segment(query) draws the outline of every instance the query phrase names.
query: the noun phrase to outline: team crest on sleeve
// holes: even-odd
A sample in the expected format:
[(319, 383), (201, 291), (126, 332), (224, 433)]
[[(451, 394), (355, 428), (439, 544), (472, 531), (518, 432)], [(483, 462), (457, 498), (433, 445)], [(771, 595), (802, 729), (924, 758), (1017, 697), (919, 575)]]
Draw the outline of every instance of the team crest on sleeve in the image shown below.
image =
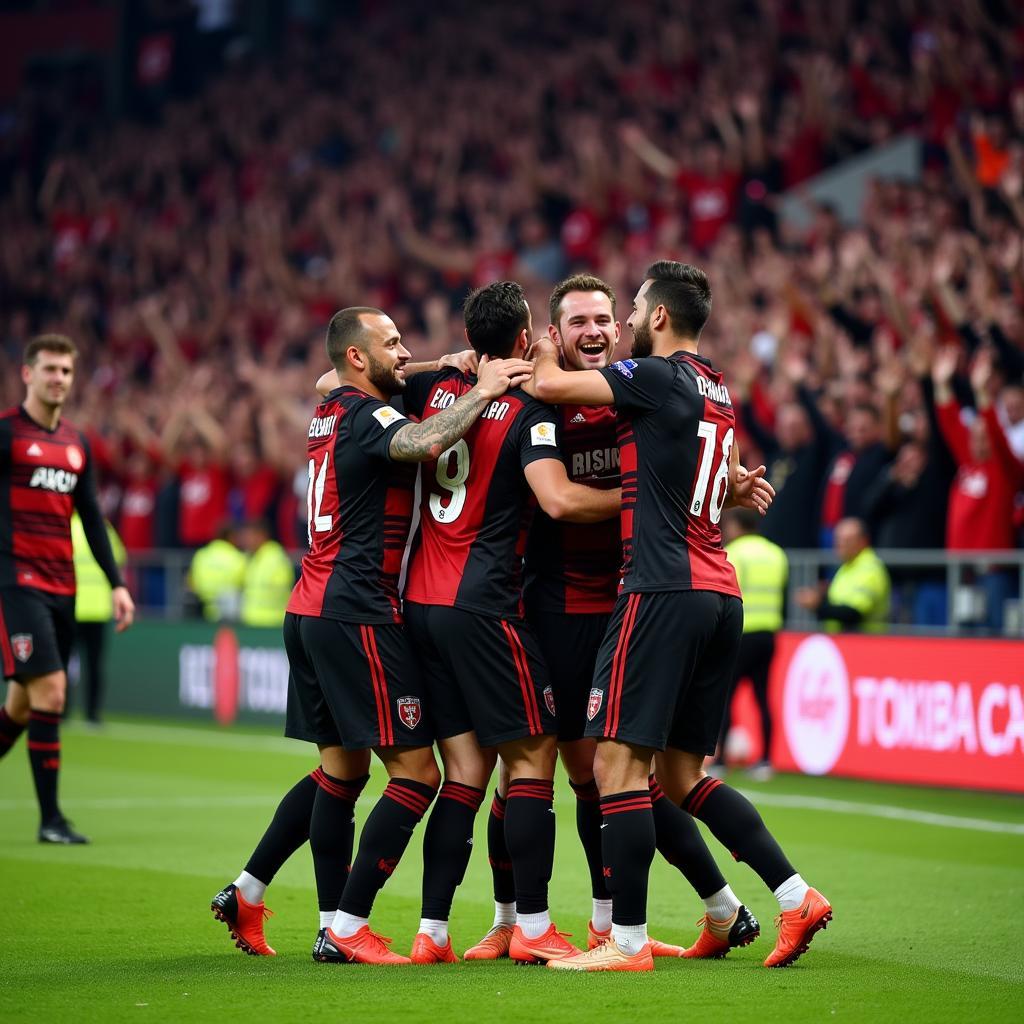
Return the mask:
[(612, 364), (611, 368), (615, 370), (625, 377), (629, 379), (633, 378), (632, 370), (636, 368), (638, 364), (634, 359), (625, 359)]
[(403, 414), (389, 406), (385, 405), (373, 411), (372, 416), (385, 428), (389, 427), (393, 423), (406, 418)]
[(591, 688), (587, 708), (587, 715), (588, 721), (593, 721), (601, 709), (603, 702), (604, 693), (603, 689)]
[(406, 727), (413, 731), (420, 722), (422, 717), (421, 702), (419, 698), (410, 696), (397, 698), (397, 708), (399, 717)]
[(531, 426), (531, 443), (534, 445), (542, 445), (557, 446), (555, 425), (554, 422), (542, 422)]
[(547, 685), (543, 692), (543, 696), (546, 708), (552, 716), (556, 716), (556, 707), (552, 685)]
[(66, 455), (68, 462), (73, 470), (77, 471), (81, 469), (84, 463), (84, 457), (82, 451), (73, 445), (69, 445), (66, 450)]
[(11, 647), (14, 655), (20, 662), (24, 663), (28, 661), (34, 651), (33, 636), (29, 633), (19, 633), (10, 636)]

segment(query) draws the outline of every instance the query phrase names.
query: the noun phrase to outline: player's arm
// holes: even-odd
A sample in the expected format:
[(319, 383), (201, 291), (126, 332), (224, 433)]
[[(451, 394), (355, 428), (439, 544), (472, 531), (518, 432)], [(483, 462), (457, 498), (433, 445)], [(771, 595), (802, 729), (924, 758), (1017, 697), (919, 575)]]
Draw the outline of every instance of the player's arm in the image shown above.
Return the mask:
[(505, 393), (509, 388), (517, 386), (530, 378), (533, 368), (528, 361), (517, 359), (488, 360), (485, 356), (480, 362), (477, 384), (448, 408), (417, 423), (407, 423), (391, 437), (388, 453), (391, 460), (403, 462), (423, 462), (436, 458), (469, 430), (488, 404)]
[(537, 398), (549, 404), (573, 404), (594, 406), (615, 404), (615, 397), (611, 387), (603, 374), (596, 370), (565, 371), (560, 367), (556, 347), (549, 337), (541, 337), (534, 342), (532, 352), (535, 356), (533, 390)]
[(91, 453), (86, 445), (85, 465), (74, 493), (74, 501), (82, 522), (84, 532), (92, 554), (111, 585), (113, 610), (117, 633), (128, 628), (134, 620), (135, 606), (121, 575), (110, 541), (105, 522), (97, 499), (92, 467)]
[[(478, 356), (472, 348), (455, 353), (444, 355), (433, 361), (406, 364), (405, 371), (407, 378), (422, 373), (436, 372), (449, 366), (465, 373), (476, 373), (478, 366)], [(340, 386), (341, 381), (336, 369), (332, 368), (318, 379), (315, 386), (318, 393), (322, 398)]]
[(564, 463), (558, 458), (545, 458), (528, 464), (524, 469), (526, 479), (542, 510), (553, 519), (579, 523), (593, 523), (613, 518), (619, 514), (621, 506), (621, 488), (601, 490), (571, 481), (568, 476)]

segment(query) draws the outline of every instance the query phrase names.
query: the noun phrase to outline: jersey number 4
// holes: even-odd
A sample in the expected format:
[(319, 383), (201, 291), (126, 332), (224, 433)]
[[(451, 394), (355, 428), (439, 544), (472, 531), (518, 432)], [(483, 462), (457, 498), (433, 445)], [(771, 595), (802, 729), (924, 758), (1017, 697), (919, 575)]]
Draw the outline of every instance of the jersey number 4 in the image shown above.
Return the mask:
[[(446, 492), (444, 496), (432, 491), (429, 496), (429, 509), (434, 519), (441, 523), (449, 523), (455, 521), (460, 515), (465, 505), (467, 490), (466, 486), (470, 465), (470, 453), (467, 443), (461, 439), (441, 454), (437, 461), (435, 474), (437, 484)], [(447, 504), (442, 504), (443, 497), (447, 497)]]
[(719, 524), (728, 491), (729, 469), (730, 457), (734, 439), (734, 431), (732, 427), (728, 428), (721, 442), (721, 461), (711, 481), (711, 472), (717, 446), (717, 425), (707, 421), (700, 421), (697, 432), (703, 442), (700, 465), (690, 507), (691, 514), (698, 516), (707, 508), (711, 524)]

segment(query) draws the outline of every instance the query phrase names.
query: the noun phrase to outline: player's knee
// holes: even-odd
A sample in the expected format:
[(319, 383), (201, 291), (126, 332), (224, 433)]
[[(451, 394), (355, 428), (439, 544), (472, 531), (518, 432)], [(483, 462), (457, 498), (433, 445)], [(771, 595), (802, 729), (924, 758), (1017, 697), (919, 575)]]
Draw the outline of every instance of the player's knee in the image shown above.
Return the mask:
[(435, 790), (440, 788), (441, 774), (431, 747), (404, 748), (391, 758), (383, 758), (390, 777), (399, 777), (418, 782)]
[(66, 695), (66, 685), (64, 677), (62, 673), (42, 677), (32, 680), (29, 689), (30, 705), (36, 710), (52, 714), (60, 714), (64, 711)]
[(559, 752), (569, 778), (575, 785), (584, 785), (592, 781), (594, 777), (595, 743), (590, 740), (566, 742), (559, 745)]
[(648, 772), (650, 761), (650, 753), (643, 753), (627, 744), (608, 740), (598, 743), (594, 761), (594, 777), (602, 796), (622, 792), (640, 791), (648, 789)]
[(537, 736), (527, 740), (517, 741), (501, 746), (501, 759), (507, 763), (510, 779), (526, 778), (545, 779), (553, 779), (555, 766), (557, 759), (557, 744), (553, 736)]

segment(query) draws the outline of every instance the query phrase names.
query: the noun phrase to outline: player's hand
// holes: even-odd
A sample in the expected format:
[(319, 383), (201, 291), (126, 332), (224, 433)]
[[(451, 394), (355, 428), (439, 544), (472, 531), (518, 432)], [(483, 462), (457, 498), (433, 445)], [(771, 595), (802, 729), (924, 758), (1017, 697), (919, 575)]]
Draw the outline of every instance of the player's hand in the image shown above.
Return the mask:
[(739, 465), (731, 479), (731, 498), (734, 506), (757, 510), (763, 517), (775, 498), (775, 489), (765, 477), (766, 467), (762, 465), (751, 471)]
[(463, 373), (476, 373), (479, 365), (479, 358), (475, 350), (469, 349), (456, 353), (443, 355), (438, 360), (439, 367), (452, 367)]
[(119, 633), (124, 632), (133, 624), (135, 616), (135, 604), (126, 586), (119, 586), (112, 590), (113, 617), (116, 624), (115, 631)]
[(476, 387), (486, 400), (494, 399), (501, 396), (509, 389), (517, 387), (529, 380), (533, 374), (533, 364), (523, 359), (490, 359), (486, 355), (479, 360), (477, 374), (478, 383)]
[(549, 355), (559, 358), (560, 354), (560, 350), (551, 337), (547, 334), (541, 334), (534, 340), (526, 354), (526, 357), (531, 360), (535, 360), (542, 355)]

